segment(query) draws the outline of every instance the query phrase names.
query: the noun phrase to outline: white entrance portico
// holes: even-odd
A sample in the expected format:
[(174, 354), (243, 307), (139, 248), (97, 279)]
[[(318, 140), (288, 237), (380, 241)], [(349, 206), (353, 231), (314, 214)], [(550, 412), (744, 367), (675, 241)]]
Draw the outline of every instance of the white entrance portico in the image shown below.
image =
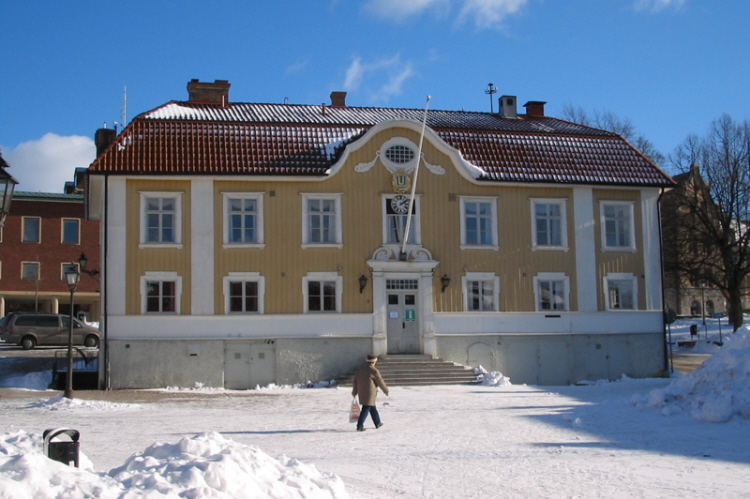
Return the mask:
[(434, 268), (440, 263), (434, 260), (429, 251), (419, 246), (406, 246), (405, 260), (399, 258), (399, 247), (384, 246), (376, 250), (368, 264), (372, 273), (373, 289), (373, 352), (376, 356), (391, 353), (420, 353), (435, 356), (437, 351), (434, 333), (433, 288), (433, 280)]

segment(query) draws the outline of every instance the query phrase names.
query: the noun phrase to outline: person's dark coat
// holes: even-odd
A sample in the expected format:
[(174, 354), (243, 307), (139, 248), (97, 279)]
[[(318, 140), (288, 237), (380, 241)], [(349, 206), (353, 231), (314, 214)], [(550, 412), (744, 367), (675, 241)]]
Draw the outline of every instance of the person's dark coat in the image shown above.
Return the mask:
[(356, 373), (354, 377), (352, 395), (359, 396), (359, 404), (369, 406), (375, 406), (376, 402), (377, 392), (379, 386), (387, 396), (389, 391), (379, 371), (372, 363), (366, 362)]

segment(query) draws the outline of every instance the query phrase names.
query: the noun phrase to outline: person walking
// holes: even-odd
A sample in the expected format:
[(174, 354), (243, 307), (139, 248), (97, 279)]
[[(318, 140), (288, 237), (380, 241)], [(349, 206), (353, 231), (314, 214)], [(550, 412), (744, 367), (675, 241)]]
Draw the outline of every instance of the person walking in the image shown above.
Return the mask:
[(388, 397), (389, 390), (379, 371), (375, 366), (378, 360), (375, 355), (368, 355), (366, 361), (356, 373), (353, 380), (353, 385), (352, 396), (359, 396), (359, 403), (363, 406), (357, 424), (357, 431), (365, 431), (364, 424), (369, 413), (371, 416), (376, 429), (383, 426), (376, 405), (377, 391), (379, 386)]

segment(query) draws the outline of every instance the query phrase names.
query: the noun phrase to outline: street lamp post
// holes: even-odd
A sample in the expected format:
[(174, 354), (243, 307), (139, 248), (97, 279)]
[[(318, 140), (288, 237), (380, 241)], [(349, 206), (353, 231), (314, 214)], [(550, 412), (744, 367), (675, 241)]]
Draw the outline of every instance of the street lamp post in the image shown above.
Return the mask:
[(64, 397), (68, 399), (73, 399), (72, 379), (73, 369), (73, 332), (74, 310), (74, 293), (78, 284), (80, 276), (75, 262), (71, 262), (69, 269), (65, 274), (70, 292), (70, 318), (68, 336), (67, 364), (66, 381)]

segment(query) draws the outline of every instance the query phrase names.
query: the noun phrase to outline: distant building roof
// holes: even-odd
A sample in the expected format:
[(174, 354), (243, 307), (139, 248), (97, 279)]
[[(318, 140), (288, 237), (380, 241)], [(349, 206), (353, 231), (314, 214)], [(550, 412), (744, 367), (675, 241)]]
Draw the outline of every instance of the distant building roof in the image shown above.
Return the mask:
[(35, 200), (58, 201), (75, 201), (82, 202), (84, 198), (83, 194), (48, 193), (40, 192), (31, 192), (17, 191), (13, 193), (13, 200)]
[[(235, 103), (215, 104), (173, 101), (136, 117), (89, 168), (89, 173), (211, 175), (301, 175), (324, 176), (339, 158), (344, 145), (355, 141), (374, 125), (390, 120), (409, 120), (421, 122), (424, 113), (421, 109), (369, 108), (338, 106)], [(673, 180), (618, 134), (550, 117), (521, 115), (516, 118), (505, 118), (498, 114), (458, 111), (430, 110), (426, 124), (446, 143), (460, 152), (465, 160), (481, 169), (484, 173), (478, 180), (490, 181), (652, 186), (673, 186)]]

